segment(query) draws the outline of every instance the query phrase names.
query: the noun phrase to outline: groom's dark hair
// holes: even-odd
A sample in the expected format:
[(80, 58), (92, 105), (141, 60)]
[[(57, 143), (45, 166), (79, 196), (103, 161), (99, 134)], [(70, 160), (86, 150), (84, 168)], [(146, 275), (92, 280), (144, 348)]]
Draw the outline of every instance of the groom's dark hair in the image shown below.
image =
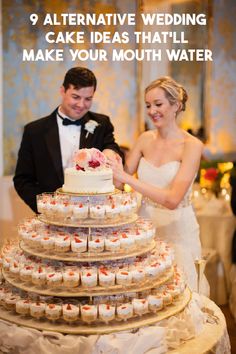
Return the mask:
[(97, 85), (97, 80), (93, 72), (90, 70), (86, 68), (82, 67), (74, 67), (67, 71), (67, 72), (64, 78), (63, 85), (66, 91), (72, 84), (74, 88), (79, 89), (85, 87), (89, 87), (93, 86), (95, 92)]

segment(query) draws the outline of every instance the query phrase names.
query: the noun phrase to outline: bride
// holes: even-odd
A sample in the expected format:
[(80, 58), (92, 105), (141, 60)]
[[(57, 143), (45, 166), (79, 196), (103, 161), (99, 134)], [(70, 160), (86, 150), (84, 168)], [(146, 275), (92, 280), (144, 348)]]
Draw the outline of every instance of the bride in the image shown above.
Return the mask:
[[(188, 284), (192, 290), (197, 291), (197, 276), (194, 261), (201, 258), (201, 248), (199, 236), (199, 227), (190, 200), (191, 187), (198, 171), (203, 147), (202, 142), (178, 127), (176, 119), (180, 112), (185, 110), (185, 105), (188, 97), (184, 88), (170, 77), (163, 77), (152, 82), (145, 90), (145, 98), (147, 113), (154, 124), (155, 129), (142, 133), (128, 156), (124, 171), (121, 162), (108, 161), (114, 172), (114, 178), (120, 182), (128, 184), (143, 196), (141, 210), (141, 215), (151, 218), (157, 229), (157, 236), (166, 241), (174, 247), (177, 265), (185, 272)], [(207, 284), (205, 284), (204, 294), (208, 293)], [(137, 171), (138, 179), (132, 176)]]

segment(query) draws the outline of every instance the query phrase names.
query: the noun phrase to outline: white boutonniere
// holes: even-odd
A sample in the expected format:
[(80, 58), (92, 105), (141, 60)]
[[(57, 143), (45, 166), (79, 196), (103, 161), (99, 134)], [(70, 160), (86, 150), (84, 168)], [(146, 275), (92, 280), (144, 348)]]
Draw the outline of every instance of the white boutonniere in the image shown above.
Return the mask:
[(87, 131), (86, 138), (88, 137), (89, 133), (93, 134), (96, 128), (99, 124), (99, 123), (93, 120), (89, 120), (85, 125), (84, 129)]

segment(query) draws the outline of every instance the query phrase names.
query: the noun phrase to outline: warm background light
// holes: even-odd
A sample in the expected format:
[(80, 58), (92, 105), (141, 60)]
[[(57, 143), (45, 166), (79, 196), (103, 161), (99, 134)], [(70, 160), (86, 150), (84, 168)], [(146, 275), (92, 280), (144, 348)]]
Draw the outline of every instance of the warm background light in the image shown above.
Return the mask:
[(128, 184), (124, 184), (124, 191), (127, 192), (131, 192), (132, 190), (132, 189)]

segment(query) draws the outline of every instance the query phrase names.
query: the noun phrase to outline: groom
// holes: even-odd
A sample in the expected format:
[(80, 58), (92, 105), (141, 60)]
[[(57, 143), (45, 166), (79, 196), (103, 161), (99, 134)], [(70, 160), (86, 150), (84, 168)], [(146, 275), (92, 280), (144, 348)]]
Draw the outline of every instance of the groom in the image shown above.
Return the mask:
[(52, 192), (61, 187), (64, 181), (64, 177), (63, 170), (71, 165), (71, 158), (74, 152), (80, 148), (90, 148), (94, 147), (104, 152), (105, 156), (115, 159), (119, 155), (123, 157), (120, 149), (115, 141), (113, 133), (114, 129), (109, 117), (96, 113), (90, 111), (97, 84), (96, 78), (92, 71), (86, 68), (80, 67), (74, 67), (66, 73), (63, 84), (60, 89), (61, 101), (60, 106), (48, 116), (37, 120), (30, 123), (25, 126), (21, 144), (18, 155), (18, 159), (13, 180), (15, 188), (20, 197), (28, 204), (33, 211), (37, 212), (36, 195), (45, 192)]

